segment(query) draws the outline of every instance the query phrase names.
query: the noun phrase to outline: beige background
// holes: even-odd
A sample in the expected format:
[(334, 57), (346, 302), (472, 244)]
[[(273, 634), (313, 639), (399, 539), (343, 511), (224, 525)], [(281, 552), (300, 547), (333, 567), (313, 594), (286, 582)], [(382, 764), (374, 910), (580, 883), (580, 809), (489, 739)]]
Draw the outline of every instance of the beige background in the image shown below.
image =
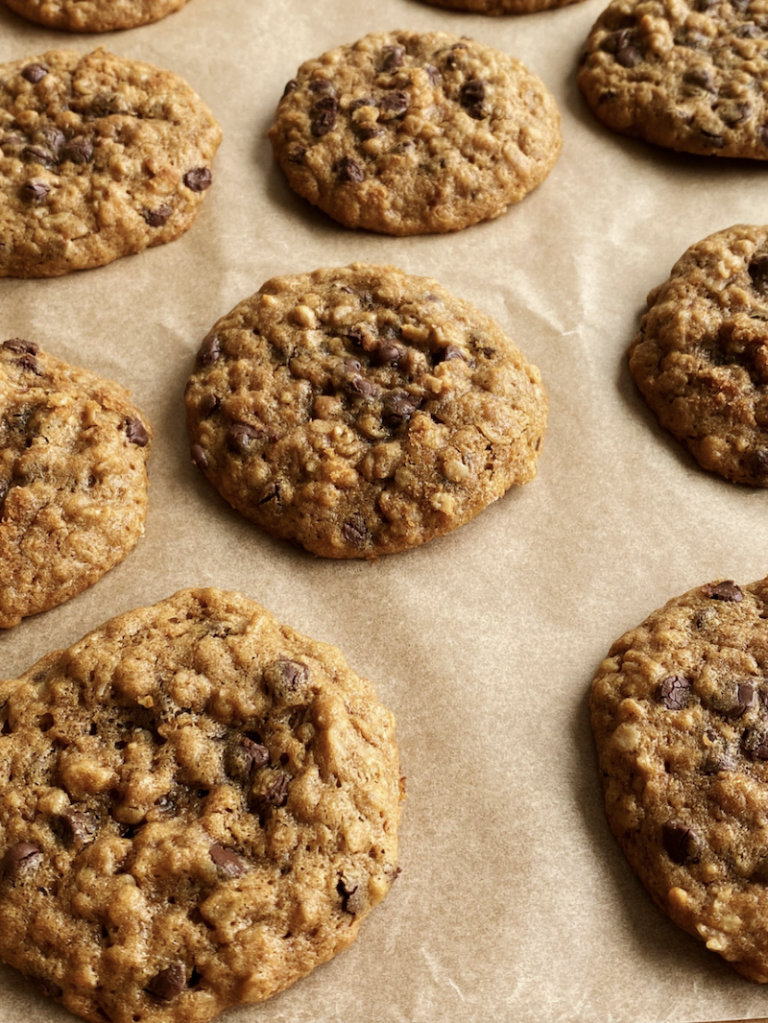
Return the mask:
[[(624, 358), (647, 294), (691, 242), (734, 223), (766, 221), (765, 165), (676, 155), (613, 136), (596, 123), (576, 92), (574, 76), (580, 44), (601, 9), (601, 0), (536, 15), (495, 19), (449, 13), (409, 0), (192, 0), (182, 12), (152, 26), (99, 38), (109, 49), (178, 71), (207, 99), (225, 129), (212, 187), (195, 228), (178, 242), (95, 270), (52, 281), (0, 281), (0, 337), (22, 336), (128, 386), (156, 429), (147, 535), (124, 564), (75, 601), (0, 635), (1, 672), (12, 677), (50, 649), (67, 645), (111, 615), (163, 598), (182, 586), (210, 584), (243, 590), (305, 633), (338, 645), (396, 713), (409, 794), (402, 830), (402, 875), (387, 901), (368, 919), (356, 947), (270, 1003), (232, 1011), (225, 1019), (242, 1023), (513, 1023), (697, 1021), (768, 1015), (768, 992), (743, 980), (659, 914), (631, 875), (604, 825), (586, 709), (589, 680), (612, 640), (674, 594), (719, 576), (749, 582), (768, 572), (768, 495), (708, 477), (658, 427), (630, 385)], [(536, 482), (507, 496), (463, 529), (425, 548), (370, 564), (321, 562), (266, 537), (225, 505), (189, 463), (181, 396), (198, 345), (213, 322), (272, 275), (355, 261), (393, 262), (410, 272), (430, 275), (495, 316), (542, 372), (551, 402), (550, 427)], [(399, 239), (347, 232), (293, 196), (274, 167), (265, 133), (284, 84), (302, 60), (373, 30), (440, 28), (476, 37), (523, 59), (552, 89), (563, 113), (563, 157), (545, 184), (501, 219), (452, 236)], [(27, 24), (3, 8), (0, 12), (0, 61), (35, 55), (54, 45), (90, 49), (96, 37), (69, 37)], [(66, 1012), (33, 996), (18, 975), (0, 967), (1, 1023), (66, 1021)]]

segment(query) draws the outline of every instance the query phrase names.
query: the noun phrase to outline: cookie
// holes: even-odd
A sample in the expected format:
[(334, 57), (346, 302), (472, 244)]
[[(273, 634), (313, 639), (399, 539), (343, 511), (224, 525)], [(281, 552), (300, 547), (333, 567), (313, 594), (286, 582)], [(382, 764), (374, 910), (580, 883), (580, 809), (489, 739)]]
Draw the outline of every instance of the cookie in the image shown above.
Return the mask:
[(759, 0), (694, 0), (613, 0), (596, 22), (586, 42), (577, 81), (595, 115), (611, 130), (679, 151), (705, 155), (768, 159), (768, 21)]
[(160, 603), (116, 617), (67, 650), (50, 653), (18, 679), (0, 684), (0, 957), (22, 971), (40, 991), (92, 1023), (203, 1023), (230, 1005), (261, 1000), (285, 988), (351, 944), (369, 910), (385, 896), (397, 874), (397, 826), (402, 795), (393, 716), (377, 702), (371, 683), (351, 671), (338, 649), (294, 633), (251, 599), (214, 589), (188, 589)]
[(511, 486), (532, 480), (546, 425), (547, 403), (538, 373), (492, 319), (427, 278), (409, 277), (395, 267), (356, 265), (273, 279), (216, 324), (201, 345), (185, 396), (193, 461), (230, 504), (275, 537), (295, 540), (313, 554), (335, 558), (371, 558), (415, 547), (468, 521)]
[(717, 233), (690, 247), (673, 268), (670, 279), (648, 294), (649, 309), (641, 321), (641, 329), (628, 351), (631, 375), (661, 424), (683, 443), (703, 467), (736, 482), (768, 487), (768, 227), (739, 225)]
[(86, 55), (58, 50), (0, 65), (0, 276), (47, 277), (106, 264), (117, 258), (173, 240), (190, 228), (212, 179), (211, 163), (221, 138), (220, 128), (197, 94), (178, 75), (98, 50)]
[(425, 2), (438, 7), (489, 15), (520, 14), (525, 14), (567, 5), (579, 0), (425, 0)]
[(544, 181), (556, 161), (561, 148), (560, 117), (555, 102), (541, 81), (518, 61), (497, 50), (450, 34), (401, 31), (370, 34), (353, 45), (341, 46), (303, 65), (287, 86), (269, 134), (274, 154), (294, 190), (345, 226), (398, 235), (455, 231), (501, 214)]
[(592, 721), (604, 784), (608, 821), (628, 860), (660, 908), (688, 932), (724, 957), (738, 972), (755, 981), (768, 982), (768, 836), (768, 579), (744, 587), (732, 581), (711, 582), (671, 601), (614, 644), (593, 681), (591, 700)]
[(143, 533), (147, 507), (147, 464), (151, 442), (151, 429), (122, 386), (45, 354), (32, 342), (12, 338), (0, 344), (0, 560), (3, 582), (0, 588), (0, 629), (17, 625), (22, 618), (55, 607), (86, 589), (126, 556)]
[(50, 28), (66, 30), (73, 32), (97, 32), (126, 29), (156, 21), (182, 8), (188, 0), (1, 0), (9, 8), (27, 19)]

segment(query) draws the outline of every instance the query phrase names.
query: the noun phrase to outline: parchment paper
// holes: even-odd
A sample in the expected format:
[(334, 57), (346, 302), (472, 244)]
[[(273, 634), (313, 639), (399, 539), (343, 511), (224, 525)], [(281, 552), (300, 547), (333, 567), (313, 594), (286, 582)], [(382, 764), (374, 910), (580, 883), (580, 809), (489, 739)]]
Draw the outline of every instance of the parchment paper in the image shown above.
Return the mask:
[[(717, 576), (750, 582), (768, 573), (768, 495), (706, 475), (660, 428), (630, 384), (624, 356), (650, 289), (667, 277), (673, 262), (697, 239), (738, 222), (766, 222), (765, 164), (677, 155), (613, 135), (595, 121), (575, 89), (579, 45), (603, 7), (600, 0), (524, 17), (488, 18), (447, 12), (410, 0), (192, 0), (183, 11), (152, 26), (101, 36), (72, 36), (39, 28), (0, 8), (0, 62), (64, 46), (86, 51), (97, 45), (177, 71), (205, 97), (225, 129), (212, 187), (193, 230), (174, 244), (50, 282), (0, 280), (0, 337), (20, 336), (127, 385), (155, 428), (147, 534), (126, 561), (76, 600), (0, 635), (0, 673), (13, 678), (50, 649), (67, 646), (109, 617), (195, 584), (238, 589), (265, 604), (292, 627), (340, 647), (396, 714), (409, 795), (402, 822), (402, 875), (350, 950), (270, 1002), (230, 1011), (231, 1023), (512, 1023), (698, 1021), (768, 1016), (768, 990), (751, 984), (661, 916), (630, 872), (605, 825), (587, 712), (588, 683), (612, 641), (674, 595)], [(509, 494), (461, 530), (413, 552), (363, 564), (320, 561), (269, 538), (225, 505), (189, 462), (182, 397), (195, 350), (213, 322), (272, 276), (359, 260), (393, 263), (412, 273), (430, 275), (494, 316), (542, 371), (552, 408), (538, 480)], [(479, 38), (520, 58), (548, 84), (563, 111), (563, 156), (544, 185), (500, 219), (453, 235), (400, 239), (346, 231), (293, 195), (274, 166), (265, 133), (284, 85), (302, 61), (374, 29), (443, 29)], [(16, 972), (0, 967), (0, 1022), (63, 1023), (70, 1015), (34, 994)]]

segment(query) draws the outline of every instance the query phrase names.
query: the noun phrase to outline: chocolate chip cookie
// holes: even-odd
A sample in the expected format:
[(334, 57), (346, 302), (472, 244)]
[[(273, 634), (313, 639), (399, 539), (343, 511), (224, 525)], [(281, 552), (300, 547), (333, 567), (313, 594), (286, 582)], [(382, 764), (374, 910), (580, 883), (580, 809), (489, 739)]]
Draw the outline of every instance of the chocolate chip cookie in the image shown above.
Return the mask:
[(0, 588), (0, 629), (17, 625), (23, 617), (55, 607), (86, 589), (126, 556), (143, 533), (147, 507), (147, 466), (152, 430), (123, 387), (43, 353), (35, 343), (12, 338), (0, 344), (0, 560), (3, 582)]
[(525, 14), (567, 5), (579, 0), (424, 0), (424, 2), (439, 7), (489, 15), (520, 14)]
[(390, 266), (355, 265), (272, 279), (214, 326), (201, 345), (185, 396), (193, 461), (233, 507), (278, 538), (293, 539), (314, 554), (336, 558), (371, 558), (417, 546), (468, 521), (511, 486), (532, 480), (546, 425), (547, 403), (538, 373), (493, 320), (428, 278), (410, 277)]
[(102, 265), (119, 257), (174, 240), (191, 226), (212, 179), (210, 166), (222, 136), (219, 126), (196, 93), (178, 75), (98, 50), (86, 55), (56, 50), (0, 66), (0, 276), (47, 277)]
[(668, 281), (649, 292), (648, 309), (629, 351), (630, 371), (641, 392), (664, 426), (687, 447), (702, 466), (733, 481), (768, 487), (768, 227), (739, 225), (717, 233), (692, 246), (675, 265)]
[(672, 600), (615, 643), (593, 681), (591, 701), (592, 722), (600, 760), (609, 823), (628, 860), (660, 908), (708, 948), (721, 954), (737, 971), (755, 981), (768, 982), (768, 841), (765, 830), (768, 817), (768, 579), (744, 587), (732, 581), (711, 582)]
[(351, 944), (367, 912), (385, 896), (397, 874), (397, 828), (402, 791), (392, 715), (377, 702), (371, 683), (352, 672), (337, 649), (298, 635), (251, 599), (214, 589), (193, 589), (113, 619), (69, 649), (48, 654), (20, 678), (0, 684), (0, 957), (22, 971), (39, 991), (93, 1023), (203, 1023), (231, 1004), (263, 1000), (292, 983)]
[(599, 17), (585, 44), (578, 83), (594, 113), (611, 130), (676, 150), (705, 155), (768, 159), (768, 18), (759, 0), (614, 0)]
[(555, 163), (561, 148), (560, 117), (555, 102), (540, 80), (518, 61), (497, 50), (450, 34), (402, 31), (370, 34), (353, 45), (341, 46), (301, 66), (296, 77), (288, 83), (269, 134), (277, 160), (294, 190), (346, 226), (399, 235), (454, 231), (501, 214), (544, 181)]
[(182, 8), (188, 0), (0, 0), (9, 8), (27, 19), (50, 28), (68, 30), (72, 32), (97, 32), (126, 29), (156, 21)]

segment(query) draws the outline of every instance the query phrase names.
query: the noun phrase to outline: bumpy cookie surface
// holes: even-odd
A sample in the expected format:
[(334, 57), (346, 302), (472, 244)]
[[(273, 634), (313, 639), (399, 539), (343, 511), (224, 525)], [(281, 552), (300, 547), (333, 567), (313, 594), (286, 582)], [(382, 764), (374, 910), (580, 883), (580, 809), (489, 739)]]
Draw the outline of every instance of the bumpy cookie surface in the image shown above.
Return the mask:
[(612, 130), (676, 150), (706, 155), (768, 159), (768, 15), (761, 0), (742, 2), (726, 0), (614, 0), (598, 19), (586, 43), (577, 82), (597, 117)]
[(352, 672), (337, 649), (294, 633), (256, 603), (233, 592), (185, 589), (164, 602), (117, 617), (70, 648), (46, 656), (19, 679), (0, 684), (3, 726), (0, 735), (0, 955), (31, 978), (43, 994), (60, 999), (69, 1010), (97, 1023), (203, 1022), (233, 1003), (264, 1000), (351, 944), (366, 913), (386, 895), (397, 873), (397, 827), (402, 793), (392, 715), (377, 702), (371, 683)]
[(673, 268), (670, 279), (648, 294), (649, 309), (629, 350), (630, 372), (659, 421), (679, 439), (703, 466), (731, 480), (768, 487), (768, 228), (741, 225), (719, 232), (690, 247)]
[(370, 34), (353, 45), (341, 46), (301, 66), (295, 79), (289, 82), (269, 133), (276, 158), (294, 190), (344, 225), (397, 235), (454, 231), (501, 214), (546, 179), (561, 149), (560, 116), (553, 99), (542, 83), (518, 61), (497, 50), (450, 34), (403, 32)]
[(539, 11), (567, 5), (579, 0), (424, 0), (431, 5), (454, 10), (459, 10), (490, 15), (519, 14), (533, 13)]
[(370, 558), (414, 547), (463, 524), (515, 484), (531, 481), (546, 425), (547, 404), (537, 368), (530, 365), (493, 320), (428, 278), (409, 277), (396, 268), (356, 265), (271, 280), (214, 326), (198, 352), (196, 368), (187, 386), (187, 416), (194, 462), (234, 507), (275, 536), (294, 539), (314, 554), (339, 558)]
[(34, 22), (56, 29), (62, 29), (74, 32), (97, 32), (131, 28), (156, 21), (182, 8), (188, 0), (2, 0), (10, 9)]
[(147, 507), (147, 461), (150, 449), (151, 430), (123, 387), (40, 352), (36, 344), (13, 338), (0, 344), (0, 562), (3, 582), (0, 586), (0, 629), (18, 624), (22, 617), (52, 608), (83, 591), (127, 555), (143, 533)]
[(675, 922), (724, 957), (739, 972), (756, 981), (768, 982), (768, 825), (768, 580), (742, 587), (730, 581), (707, 584), (673, 600), (615, 643), (592, 684), (592, 720), (605, 787), (606, 809), (611, 827), (630, 863), (662, 910)]
[(0, 65), (0, 276), (45, 277), (102, 265), (115, 259), (175, 239), (191, 226), (211, 180), (211, 162), (221, 139), (220, 128), (198, 96), (178, 75), (98, 50), (86, 55), (65, 51), (50, 51), (40, 56)]

